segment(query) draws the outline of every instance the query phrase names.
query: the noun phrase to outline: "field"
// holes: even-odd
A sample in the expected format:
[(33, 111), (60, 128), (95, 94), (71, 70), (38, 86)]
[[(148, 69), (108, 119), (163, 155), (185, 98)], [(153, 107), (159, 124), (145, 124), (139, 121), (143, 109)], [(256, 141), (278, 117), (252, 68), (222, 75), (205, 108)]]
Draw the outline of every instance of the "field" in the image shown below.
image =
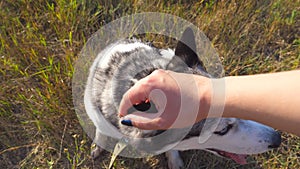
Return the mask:
[[(119, 17), (140, 12), (162, 12), (176, 15), (193, 23), (208, 36), (218, 52), (225, 69), (226, 76), (231, 76), (275, 72), (300, 69), (300, 0), (266, 0), (262, 1), (250, 0), (239, 1), (211, 0), (162, 0), (156, 1), (144, 0), (126, 0), (118, 2), (113, 0), (92, 1), (72, 0), (0, 0), (0, 50), (0, 168), (107, 168), (110, 160), (110, 155), (107, 151), (98, 159), (94, 161), (90, 158), (91, 140), (85, 133), (80, 125), (75, 113), (72, 100), (72, 78), (74, 71), (74, 64), (83, 46), (89, 37), (102, 26)], [(222, 159), (201, 151), (186, 151), (181, 154), (185, 163), (185, 167), (190, 169), (203, 168), (300, 168), (300, 138), (294, 135), (282, 132), (283, 140), (281, 148), (262, 154), (249, 157), (247, 165), (241, 166), (229, 160)], [(164, 155), (141, 159), (118, 158), (114, 164), (114, 168), (166, 168), (167, 164)]]

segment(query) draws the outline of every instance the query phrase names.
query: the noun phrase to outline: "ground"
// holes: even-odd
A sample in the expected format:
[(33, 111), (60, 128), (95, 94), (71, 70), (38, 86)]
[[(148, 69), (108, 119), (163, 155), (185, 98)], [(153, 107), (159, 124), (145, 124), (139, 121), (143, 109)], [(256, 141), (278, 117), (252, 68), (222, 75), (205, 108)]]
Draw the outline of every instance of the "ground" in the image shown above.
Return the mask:
[[(117, 1), (107, 0), (98, 2), (89, 0), (85, 1), (75, 0), (22, 0), (18, 1), (2, 0), (0, 6), (0, 78), (0, 168), (106, 168), (109, 163), (110, 155), (107, 151), (98, 159), (93, 161), (90, 156), (90, 146), (91, 140), (82, 129), (76, 116), (72, 102), (72, 76), (74, 72), (74, 64), (81, 49), (89, 37), (103, 25), (122, 16), (140, 12), (162, 12), (176, 15), (193, 23), (206, 34), (218, 52), (224, 67), (226, 76), (231, 76), (273, 72), (300, 69), (300, 40), (299, 36), (300, 24), (300, 1), (268, 0), (262, 1), (248, 0), (242, 1), (202, 0), (169, 0), (152, 1), (132, 0)], [(222, 159), (201, 151), (187, 151), (182, 153), (186, 168), (194, 169), (199, 168), (300, 168), (300, 138), (294, 135), (282, 132), (283, 140), (281, 148), (262, 154), (249, 157), (247, 165), (240, 166), (229, 160)], [(165, 157), (161, 155), (142, 159), (118, 158), (114, 164), (114, 168), (167, 168)], [(158, 37), (149, 36), (158, 46), (169, 46)]]

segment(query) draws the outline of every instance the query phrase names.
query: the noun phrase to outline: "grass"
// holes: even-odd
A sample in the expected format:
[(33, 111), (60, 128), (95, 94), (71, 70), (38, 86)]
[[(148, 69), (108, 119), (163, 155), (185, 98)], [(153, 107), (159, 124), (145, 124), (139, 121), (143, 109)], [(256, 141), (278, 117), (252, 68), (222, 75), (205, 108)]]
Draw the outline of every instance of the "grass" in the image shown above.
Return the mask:
[[(90, 157), (90, 140), (80, 126), (72, 104), (71, 81), (74, 70), (73, 65), (81, 49), (88, 38), (103, 25), (122, 16), (139, 12), (149, 11), (170, 13), (183, 18), (193, 23), (206, 33), (218, 52), (223, 63), (227, 75), (240, 75), (282, 71), (298, 69), (300, 60), (300, 39), (299, 35), (300, 23), (300, 1), (279, 0), (253, 1), (255, 0), (235, 1), (203, 0), (199, 1), (188, 0), (170, 1), (163, 0), (157, 1), (126, 0), (119, 2), (108, 0), (98, 2), (89, 0), (85, 1), (77, 0), (21, 0), (17, 1), (7, 0), (1, 0), (0, 5), (0, 76), (0, 166), (5, 168), (106, 168), (109, 163), (109, 153), (104, 153), (100, 159), (93, 161)], [(228, 160), (220, 159), (201, 151), (190, 151), (182, 153), (186, 168), (300, 168), (300, 141), (299, 137), (283, 132), (283, 144), (279, 149), (256, 156), (248, 157), (249, 165), (240, 166)], [(167, 164), (163, 155), (144, 159), (134, 159), (118, 158), (114, 164), (115, 168), (166, 168)]]

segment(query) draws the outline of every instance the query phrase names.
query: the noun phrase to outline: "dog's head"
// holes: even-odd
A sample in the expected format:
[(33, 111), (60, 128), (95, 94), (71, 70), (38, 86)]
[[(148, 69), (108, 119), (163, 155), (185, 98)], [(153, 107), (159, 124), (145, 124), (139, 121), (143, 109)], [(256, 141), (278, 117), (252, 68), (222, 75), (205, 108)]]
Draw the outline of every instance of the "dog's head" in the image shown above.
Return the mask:
[[(253, 121), (233, 118), (210, 118), (195, 124), (188, 135), (183, 140), (183, 141), (176, 146), (176, 149), (182, 150), (193, 149), (202, 149), (213, 153), (220, 156), (232, 159), (236, 162), (240, 164), (245, 164), (246, 162), (245, 157), (250, 154), (255, 154), (262, 153), (275, 148), (279, 147), (281, 140), (281, 135), (272, 128)], [(207, 140), (201, 141), (201, 137), (208, 138)], [(201, 131), (201, 135), (199, 135), (199, 131)]]

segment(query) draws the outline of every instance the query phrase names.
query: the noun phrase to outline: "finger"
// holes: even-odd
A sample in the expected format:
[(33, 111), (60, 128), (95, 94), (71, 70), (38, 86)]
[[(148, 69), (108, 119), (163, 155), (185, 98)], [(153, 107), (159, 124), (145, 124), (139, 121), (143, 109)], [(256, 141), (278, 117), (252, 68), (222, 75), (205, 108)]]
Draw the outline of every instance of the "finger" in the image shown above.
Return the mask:
[(148, 98), (150, 91), (149, 87), (148, 87), (145, 85), (143, 85), (142, 81), (136, 84), (124, 94), (120, 104), (119, 111), (119, 116), (122, 117), (128, 114), (128, 109), (135, 105), (144, 101)]
[(164, 130), (168, 128), (163, 126), (164, 125), (158, 125), (163, 123), (158, 122), (162, 119), (158, 118), (154, 118), (156, 119), (152, 119), (152, 120), (147, 122), (137, 121), (133, 120), (132, 122), (133, 126), (134, 126), (140, 129), (145, 130)]
[(128, 114), (127, 113), (127, 112), (129, 108), (133, 106), (133, 105), (129, 98), (128, 99), (128, 94), (126, 93), (124, 94), (119, 107), (119, 116), (122, 117)]

